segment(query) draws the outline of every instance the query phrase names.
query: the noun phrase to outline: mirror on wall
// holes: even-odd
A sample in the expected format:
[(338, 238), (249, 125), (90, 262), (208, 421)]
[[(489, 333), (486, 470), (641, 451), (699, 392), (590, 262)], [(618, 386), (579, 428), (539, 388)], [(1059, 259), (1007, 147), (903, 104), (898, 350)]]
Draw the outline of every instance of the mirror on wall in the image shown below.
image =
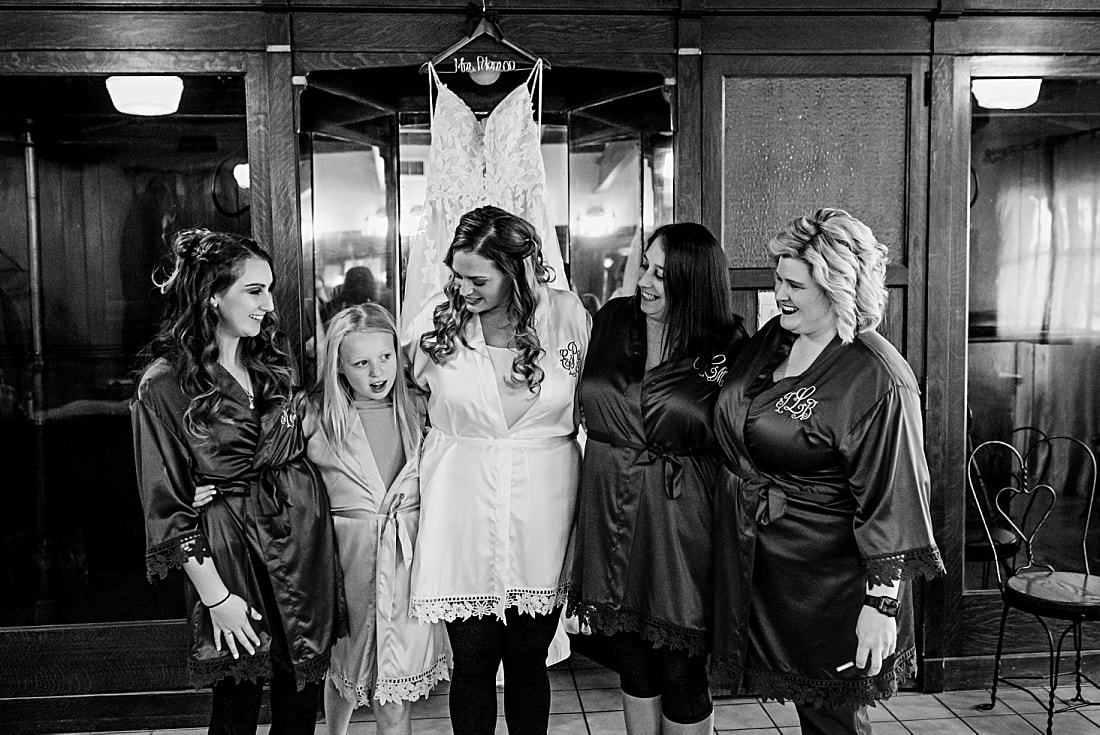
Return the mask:
[[(1097, 450), (1100, 443), (1100, 79), (1035, 78), (1015, 80), (973, 79), (971, 134), (967, 411), (968, 415), (967, 453), (986, 440), (1002, 440), (1022, 453), (1045, 436), (1070, 436)], [(1049, 564), (1074, 570), (1081, 566), (1080, 534), (1093, 472), (1085, 455), (1066, 442), (1055, 449), (1040, 445), (1026, 468), (1031, 483), (1050, 483), (1060, 498), (1039, 536)], [(996, 587), (995, 563), (1007, 567), (1024, 564), (1015, 530), (1001, 518), (993, 529), (1008, 546), (997, 561), (987, 552), (973, 500), (968, 497), (965, 583), (968, 590)], [(992, 510), (997, 491), (1020, 476), (1019, 463), (1006, 451), (983, 453), (970, 475), (988, 512)], [(1009, 514), (1021, 526), (1019, 515)]]
[[(133, 390), (139, 350), (152, 337), (161, 309), (151, 276), (168, 253), (168, 240), (179, 228), (198, 226), (249, 234), (251, 229), (244, 78), (239, 75), (185, 75), (178, 78), (178, 108), (174, 113), (157, 116), (122, 114), (108, 93), (107, 76), (0, 76), (0, 231), (0, 463), (4, 468), (5, 509), (0, 518), (0, 625), (65, 624), (174, 618), (184, 615), (182, 580), (172, 577), (154, 586), (145, 581), (144, 521), (136, 486), (128, 403)], [(32, 294), (41, 293), (41, 311), (32, 308)], [(42, 264), (40, 281), (31, 266), (36, 258)]]
[[(432, 172), (428, 79), (414, 67), (311, 72), (300, 101), (301, 199), (305, 248), (313, 253), (317, 335), (327, 317), (349, 302), (344, 296), (380, 302), (396, 314), (412, 275), (407, 267), (412, 242), (421, 224)], [(660, 74), (555, 67), (543, 76), (540, 147), (546, 180), (547, 216), (572, 287), (593, 311), (622, 285), (627, 256), (654, 228), (671, 220), (673, 195), (671, 110), (664, 78)], [(481, 132), (493, 110), (528, 74), (503, 74), (490, 84), (476, 83), (462, 74), (441, 75), (442, 80), (474, 114)], [(374, 291), (348, 288), (348, 280), (374, 283)], [(437, 244), (444, 252), (450, 240)]]

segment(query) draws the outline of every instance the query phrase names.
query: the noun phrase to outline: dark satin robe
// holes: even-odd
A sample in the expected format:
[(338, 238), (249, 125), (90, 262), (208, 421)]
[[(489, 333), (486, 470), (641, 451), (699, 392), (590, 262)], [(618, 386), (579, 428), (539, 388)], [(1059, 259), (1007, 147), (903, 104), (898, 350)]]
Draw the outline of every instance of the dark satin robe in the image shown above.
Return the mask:
[(748, 336), (738, 322), (722, 352), (700, 360), (672, 360), (645, 372), (646, 351), (644, 318), (631, 298), (611, 299), (596, 315), (580, 390), (582, 406), (588, 437), (583, 460), (569, 609), (596, 631), (607, 634), (630, 630), (661, 646), (684, 649), (697, 656), (709, 650), (712, 578), (710, 543), (713, 494), (722, 458), (712, 431), (712, 409), (727, 368)]
[[(210, 443), (202, 445), (185, 432), (183, 420), (189, 401), (181, 391), (174, 368), (161, 359), (144, 372), (131, 408), (139, 489), (146, 517), (147, 573), (151, 581), (192, 557), (214, 563), (227, 588), (261, 613), (263, 619), (250, 621), (262, 640), (254, 657), (241, 650), (241, 659), (234, 661), (224, 646), (220, 653), (214, 647), (210, 618), (189, 580), (186, 586), (187, 613), (191, 640), (189, 667), (194, 686), (206, 686), (227, 675), (250, 678), (271, 676), (272, 666), (292, 666), (299, 685), (324, 678), (343, 608), (328, 499), (318, 471), (307, 458), (298, 413), (286, 401), (257, 398), (255, 409), (249, 409), (247, 393), (221, 367), (215, 368), (227, 421), (214, 424)], [(199, 511), (192, 507), (196, 485), (213, 484), (220, 490), (212, 502)]]
[(839, 674), (836, 668), (854, 659), (857, 646), (855, 628), (868, 582), (886, 582), (944, 571), (932, 534), (928, 505), (929, 477), (924, 454), (918, 387), (909, 365), (886, 340), (873, 331), (860, 334), (847, 346), (836, 337), (803, 374), (774, 382), (771, 374), (789, 352), (796, 335), (783, 330), (776, 317), (754, 336), (727, 378), (715, 410), (715, 431), (727, 458), (728, 484), (720, 495), (716, 515), (716, 580), (715, 661), (735, 680), (743, 675), (749, 688), (766, 697), (832, 707), (872, 703), (895, 694), (898, 681), (916, 672), (910, 584), (901, 584), (897, 653), (884, 661), (882, 673), (870, 679), (853, 667)]

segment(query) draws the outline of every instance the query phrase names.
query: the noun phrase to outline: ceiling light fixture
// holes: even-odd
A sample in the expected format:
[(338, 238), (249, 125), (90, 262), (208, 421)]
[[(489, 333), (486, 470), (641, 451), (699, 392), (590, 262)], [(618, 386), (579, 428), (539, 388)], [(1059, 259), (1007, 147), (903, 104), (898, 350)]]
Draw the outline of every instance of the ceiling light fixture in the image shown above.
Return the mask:
[(1042, 80), (1038, 78), (989, 78), (989, 79), (972, 79), (972, 91), (979, 106), (988, 109), (1023, 109), (1037, 102)]
[(183, 81), (179, 76), (111, 76), (106, 79), (106, 86), (114, 106), (120, 113), (143, 116), (159, 116), (175, 113), (178, 109), (183, 89)]

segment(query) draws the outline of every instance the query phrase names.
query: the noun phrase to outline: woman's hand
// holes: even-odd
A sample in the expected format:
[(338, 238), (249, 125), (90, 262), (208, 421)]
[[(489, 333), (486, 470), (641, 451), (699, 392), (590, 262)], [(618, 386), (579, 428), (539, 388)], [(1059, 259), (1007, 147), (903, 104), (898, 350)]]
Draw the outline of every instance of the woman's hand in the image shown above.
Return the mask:
[(226, 600), (208, 609), (212, 623), (213, 635), (216, 650), (221, 651), (223, 639), (234, 659), (239, 658), (239, 647), (245, 650), (253, 656), (260, 640), (250, 624), (250, 619), (259, 621), (263, 617), (242, 598), (234, 594), (230, 594)]
[(193, 502), (193, 507), (198, 509), (206, 505), (212, 501), (217, 492), (217, 488), (212, 485), (205, 485), (201, 486), (197, 486)]
[(857, 620), (856, 631), (858, 645), (854, 661), (857, 668), (866, 669), (867, 676), (876, 676), (881, 670), (883, 660), (895, 652), (897, 640), (896, 619), (883, 614), (871, 607), (864, 605)]

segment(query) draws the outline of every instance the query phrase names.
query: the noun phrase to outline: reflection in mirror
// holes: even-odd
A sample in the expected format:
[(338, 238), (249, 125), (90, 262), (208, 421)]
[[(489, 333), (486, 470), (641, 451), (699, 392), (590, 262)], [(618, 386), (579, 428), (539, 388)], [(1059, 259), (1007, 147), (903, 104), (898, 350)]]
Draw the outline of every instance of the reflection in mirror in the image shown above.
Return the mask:
[[(986, 108), (972, 101), (970, 199), (968, 385), (968, 451), (989, 439), (1011, 443), (1022, 452), (1043, 435), (1073, 436), (1095, 449), (1100, 441), (1100, 79), (1042, 79), (1037, 101), (1020, 109)], [(1082, 521), (1089, 477), (1083, 452), (1041, 455), (1042, 468), (1030, 468), (1033, 481), (1041, 475), (1061, 496), (1043, 532), (1067, 542), (1053, 545), (1051, 565), (1071, 569), (1080, 564), (1080, 554), (1067, 547)], [(987, 589), (996, 582), (981, 537), (976, 507), (967, 502), (966, 588)], [(971, 478), (980, 488), (983, 503), (1015, 477), (1007, 462), (988, 457), (975, 464)], [(1024, 563), (1006, 554), (1002, 564)]]
[(596, 309), (613, 296), (633, 295), (641, 248), (651, 231), (671, 221), (673, 200), (673, 172), (672, 139), (667, 116), (661, 114), (664, 103), (663, 88), (653, 88), (629, 95), (615, 97), (571, 112), (569, 119), (569, 179), (571, 263), (574, 289), (590, 309)]
[[(0, 408), (0, 463), (4, 468), (5, 510), (0, 516), (0, 625), (97, 622), (174, 618), (184, 615), (182, 577), (151, 586), (145, 579), (144, 521), (137, 493), (128, 406), (139, 349), (152, 337), (161, 308), (150, 278), (168, 252), (168, 239), (180, 228), (198, 226), (250, 234), (249, 191), (232, 177), (235, 166), (248, 163), (244, 82), (241, 76), (184, 76), (178, 112), (158, 118), (119, 114), (110, 101), (104, 76), (0, 76), (0, 196)], [(40, 293), (42, 309), (34, 309), (34, 296)], [(36, 278), (34, 263), (41, 262), (41, 281)], [(32, 216), (39, 228), (27, 227)]]

